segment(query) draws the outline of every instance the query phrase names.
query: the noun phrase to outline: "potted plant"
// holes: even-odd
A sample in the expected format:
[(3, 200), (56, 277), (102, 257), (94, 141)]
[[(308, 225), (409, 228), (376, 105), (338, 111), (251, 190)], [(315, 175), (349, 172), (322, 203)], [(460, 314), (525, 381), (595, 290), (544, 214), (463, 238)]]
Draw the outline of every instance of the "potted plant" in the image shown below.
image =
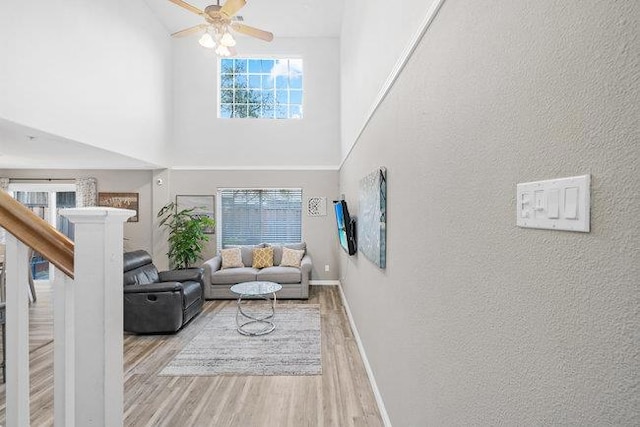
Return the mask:
[(195, 262), (199, 259), (204, 248), (204, 243), (208, 241), (209, 237), (204, 230), (215, 227), (215, 221), (207, 216), (194, 214), (194, 208), (177, 210), (177, 206), (173, 201), (164, 206), (158, 213), (157, 217), (161, 218), (160, 225), (168, 230), (169, 234), (168, 242), (169, 248), (168, 255), (172, 268), (185, 269)]

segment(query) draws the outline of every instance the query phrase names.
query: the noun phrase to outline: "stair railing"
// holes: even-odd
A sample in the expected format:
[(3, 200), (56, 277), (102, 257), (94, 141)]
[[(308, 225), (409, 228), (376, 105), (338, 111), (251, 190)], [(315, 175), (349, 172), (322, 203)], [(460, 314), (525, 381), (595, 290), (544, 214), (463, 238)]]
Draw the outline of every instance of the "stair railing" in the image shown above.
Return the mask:
[(54, 422), (56, 426), (123, 426), (123, 303), (122, 280), (123, 224), (135, 211), (102, 207), (63, 209), (60, 213), (75, 224), (75, 244), (4, 191), (0, 191), (0, 226), (7, 230), (5, 259), (6, 279), (6, 373), (6, 425), (10, 427), (30, 426), (29, 376), (28, 252), (31, 247), (55, 266), (53, 287), (54, 357)]

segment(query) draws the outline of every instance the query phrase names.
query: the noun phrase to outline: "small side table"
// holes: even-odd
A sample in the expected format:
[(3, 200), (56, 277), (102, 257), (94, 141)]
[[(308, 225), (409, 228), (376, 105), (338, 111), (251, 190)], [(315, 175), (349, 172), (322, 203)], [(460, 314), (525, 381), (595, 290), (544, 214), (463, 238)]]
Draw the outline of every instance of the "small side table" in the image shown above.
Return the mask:
[[(274, 282), (256, 281), (245, 282), (234, 285), (230, 288), (231, 292), (238, 294), (236, 319), (237, 331), (243, 335), (252, 336), (264, 335), (273, 332), (275, 325), (272, 320), (275, 315), (276, 293), (282, 289), (281, 285)], [(269, 314), (261, 316), (249, 313), (243, 309), (242, 299), (247, 297), (260, 298), (270, 303), (271, 309)], [(255, 325), (262, 326), (262, 329), (254, 329)], [(272, 295), (271, 302), (269, 296)]]

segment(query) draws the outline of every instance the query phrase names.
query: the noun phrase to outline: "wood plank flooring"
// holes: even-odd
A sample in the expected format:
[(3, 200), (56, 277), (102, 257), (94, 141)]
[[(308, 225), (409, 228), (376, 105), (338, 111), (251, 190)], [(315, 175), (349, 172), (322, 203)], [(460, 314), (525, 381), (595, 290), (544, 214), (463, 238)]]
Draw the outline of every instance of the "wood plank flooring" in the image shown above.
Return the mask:
[[(298, 426), (383, 426), (369, 382), (340, 298), (338, 288), (333, 286), (311, 286), (309, 301), (278, 300), (278, 304), (292, 304), (309, 303), (320, 305), (322, 329), (322, 356), (323, 374), (316, 376), (249, 376), (161, 377), (156, 374), (207, 324), (211, 314), (235, 301), (206, 301), (203, 313), (176, 335), (146, 336), (124, 335), (125, 426), (240, 426), (245, 427)], [(39, 285), (38, 300), (30, 309), (31, 327), (31, 426), (53, 426), (53, 387), (50, 292)], [(0, 425), (4, 425), (5, 411), (5, 386), (0, 385)]]

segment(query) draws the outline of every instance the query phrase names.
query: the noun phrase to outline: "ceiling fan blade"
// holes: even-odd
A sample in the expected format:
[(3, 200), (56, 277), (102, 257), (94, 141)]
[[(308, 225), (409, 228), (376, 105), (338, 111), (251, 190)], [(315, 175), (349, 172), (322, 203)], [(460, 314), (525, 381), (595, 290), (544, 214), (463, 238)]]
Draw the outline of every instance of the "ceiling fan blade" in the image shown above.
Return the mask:
[(240, 33), (264, 40), (265, 41), (272, 41), (274, 36), (271, 32), (266, 31), (253, 27), (244, 24), (236, 23), (232, 23), (231, 26), (234, 30)]
[(198, 24), (200, 25), (193, 26), (171, 34), (172, 37), (182, 37), (190, 35), (199, 32), (207, 27), (207, 24)]
[(204, 15), (204, 12), (196, 7), (182, 0), (168, 0), (171, 2), (189, 11), (199, 15)]
[(227, 18), (231, 18), (234, 15), (246, 4), (246, 0), (227, 0), (220, 10), (220, 13), (224, 14)]

